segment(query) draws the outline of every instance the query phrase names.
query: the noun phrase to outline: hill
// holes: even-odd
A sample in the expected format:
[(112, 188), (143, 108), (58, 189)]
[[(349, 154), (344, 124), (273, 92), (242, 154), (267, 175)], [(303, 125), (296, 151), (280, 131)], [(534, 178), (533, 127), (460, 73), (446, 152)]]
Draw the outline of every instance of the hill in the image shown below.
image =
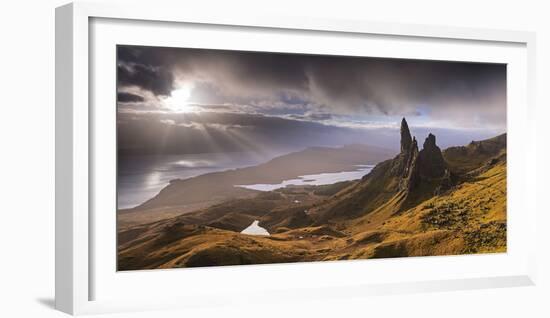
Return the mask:
[[(229, 201), (174, 218), (124, 229), (119, 232), (119, 269), (165, 268), (351, 259), (502, 252), (506, 251), (506, 134), (491, 139), (473, 142), (463, 147), (452, 147), (441, 151), (437, 145), (435, 135), (429, 134), (419, 151), (416, 138), (412, 137), (404, 119), (401, 128), (401, 151), (395, 158), (381, 162), (367, 175), (358, 181), (320, 187), (292, 187), (264, 193), (247, 198)], [(239, 233), (255, 220), (270, 232), (271, 236), (254, 236)]]

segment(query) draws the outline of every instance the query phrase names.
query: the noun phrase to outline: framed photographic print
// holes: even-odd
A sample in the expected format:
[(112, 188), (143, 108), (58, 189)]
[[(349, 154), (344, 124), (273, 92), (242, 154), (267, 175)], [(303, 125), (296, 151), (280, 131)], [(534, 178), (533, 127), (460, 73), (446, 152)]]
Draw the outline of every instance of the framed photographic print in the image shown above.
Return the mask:
[(534, 34), (522, 32), (374, 23), (360, 21), (304, 20), (287, 17), (213, 16), (203, 12), (164, 7), (151, 10), (142, 4), (121, 10), (117, 5), (76, 3), (56, 9), (56, 308), (74, 314), (232, 303), (241, 299), (276, 302), (403, 292), (516, 286), (533, 284), (535, 199), (527, 189), (535, 184), (535, 166), (528, 160), (534, 152), (533, 57)]

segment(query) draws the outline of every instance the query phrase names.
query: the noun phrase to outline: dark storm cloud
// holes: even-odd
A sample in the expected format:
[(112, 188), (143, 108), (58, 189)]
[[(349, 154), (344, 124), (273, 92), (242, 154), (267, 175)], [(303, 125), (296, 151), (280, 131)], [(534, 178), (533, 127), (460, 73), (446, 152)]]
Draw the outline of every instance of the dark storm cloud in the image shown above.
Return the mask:
[(166, 96), (181, 83), (193, 83), (191, 101), (204, 104), (228, 104), (251, 105), (261, 108), (278, 107), (303, 107), (305, 111), (325, 113), (364, 114), (410, 116), (428, 115), (433, 119), (445, 119), (459, 124), (496, 125), (505, 126), (506, 67), (498, 64), (446, 62), (354, 57), (325, 56), (189, 49), (119, 46), (118, 50), (119, 66), (119, 88), (134, 85), (160, 96)]
[(137, 86), (144, 90), (148, 90), (157, 95), (169, 95), (173, 88), (174, 76), (171, 68), (172, 66), (170, 62), (164, 54), (158, 54), (153, 50), (145, 50), (129, 47), (121, 47), (119, 46), (117, 50), (118, 57), (117, 70), (117, 79), (119, 87), (130, 86)]
[[(471, 141), (491, 137), (506, 131), (506, 65), (374, 58), (264, 53), (192, 49), (118, 46), (118, 142), (120, 154), (185, 153), (244, 151), (267, 152), (275, 150), (284, 151), (319, 145), (332, 146), (364, 142), (372, 145), (391, 148), (399, 144), (398, 124), (405, 115), (414, 133), (420, 141), (430, 132), (436, 134), (441, 147), (465, 144)], [(179, 113), (170, 109), (172, 91), (182, 89), (183, 101), (187, 109)]]
[(123, 92), (118, 92), (117, 94), (117, 98), (118, 102), (124, 103), (131, 102), (143, 102), (144, 100), (145, 99), (141, 96), (134, 94)]
[(505, 67), (501, 65), (466, 63), (380, 59), (366, 59), (348, 58), (339, 63), (336, 59), (320, 58), (323, 62), (311, 69), (311, 76), (312, 86), (318, 89), (317, 95), (325, 98), (327, 102), (352, 109), (361, 108), (378, 111), (389, 115), (406, 113), (414, 114), (418, 105), (424, 105), (435, 110), (455, 107), (449, 102), (460, 98), (465, 108), (484, 106), (481, 102), (491, 98), (494, 93), (501, 94), (505, 92)]

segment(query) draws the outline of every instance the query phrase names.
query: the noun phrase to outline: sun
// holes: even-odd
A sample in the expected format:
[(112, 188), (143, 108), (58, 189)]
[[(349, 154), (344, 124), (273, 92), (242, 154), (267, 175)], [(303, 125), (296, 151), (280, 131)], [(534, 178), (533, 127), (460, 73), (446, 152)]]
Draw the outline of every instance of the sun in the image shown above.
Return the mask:
[(171, 96), (170, 96), (164, 100), (165, 106), (171, 110), (181, 112), (186, 112), (193, 111), (188, 103), (192, 92), (193, 86), (189, 84), (187, 84), (179, 87), (171, 92)]

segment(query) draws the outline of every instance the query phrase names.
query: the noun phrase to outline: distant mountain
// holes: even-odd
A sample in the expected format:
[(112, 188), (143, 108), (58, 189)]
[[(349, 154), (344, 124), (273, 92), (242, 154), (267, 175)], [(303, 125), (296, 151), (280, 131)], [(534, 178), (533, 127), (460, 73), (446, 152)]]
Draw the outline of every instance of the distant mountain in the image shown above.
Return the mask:
[[(374, 169), (360, 180), (318, 187), (313, 186), (291, 187), (224, 202), (173, 218), (157, 222), (119, 229), (119, 269), (163, 268), (333, 260), (475, 253), (506, 252), (506, 135), (471, 143), (462, 147), (452, 147), (441, 151), (436, 142), (436, 135), (428, 134), (420, 151), (415, 137), (412, 136), (404, 118), (401, 125), (401, 142), (400, 153), (390, 159), (378, 163)], [(271, 236), (252, 236), (239, 233), (256, 220)], [(288, 165), (275, 165), (280, 169), (287, 169), (292, 161), (280, 160)]]

